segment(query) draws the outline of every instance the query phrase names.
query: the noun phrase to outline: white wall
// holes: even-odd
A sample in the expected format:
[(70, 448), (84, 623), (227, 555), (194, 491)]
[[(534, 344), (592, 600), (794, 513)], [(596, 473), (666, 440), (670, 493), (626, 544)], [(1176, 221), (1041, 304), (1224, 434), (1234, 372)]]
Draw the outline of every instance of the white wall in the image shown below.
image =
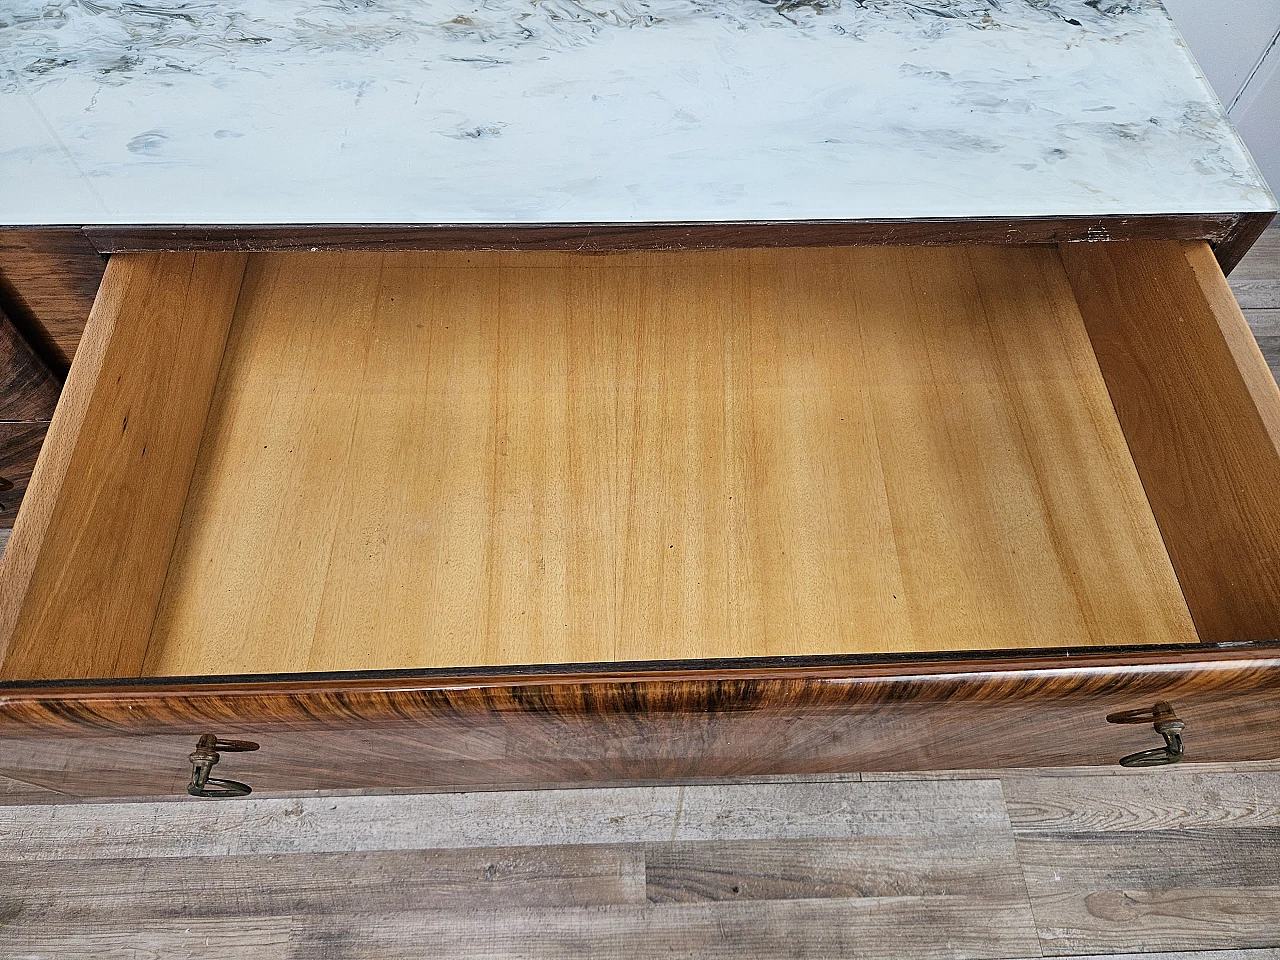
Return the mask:
[(1273, 190), (1280, 193), (1280, 12), (1280, 0), (1164, 0), (1167, 7), (1219, 97), (1228, 110)]

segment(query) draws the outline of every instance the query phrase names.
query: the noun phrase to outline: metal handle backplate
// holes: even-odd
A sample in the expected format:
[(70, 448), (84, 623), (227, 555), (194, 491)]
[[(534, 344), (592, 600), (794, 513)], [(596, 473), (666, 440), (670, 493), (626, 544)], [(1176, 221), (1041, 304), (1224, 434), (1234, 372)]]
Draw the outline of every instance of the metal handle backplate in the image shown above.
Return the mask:
[(247, 796), (252, 792), (251, 787), (239, 781), (211, 777), (212, 769), (220, 761), (220, 752), (245, 752), (259, 750), (259, 744), (250, 741), (222, 740), (211, 734), (205, 734), (199, 738), (196, 749), (188, 758), (192, 765), (191, 778), (186, 791), (192, 796), (209, 799), (223, 799)]
[(1121, 758), (1120, 765), (1127, 767), (1145, 767), (1171, 764), (1183, 761), (1185, 754), (1183, 735), (1186, 723), (1178, 718), (1171, 704), (1161, 700), (1151, 707), (1119, 712), (1108, 715), (1107, 722), (1121, 724), (1152, 724), (1153, 728), (1164, 740), (1164, 745), (1134, 753)]

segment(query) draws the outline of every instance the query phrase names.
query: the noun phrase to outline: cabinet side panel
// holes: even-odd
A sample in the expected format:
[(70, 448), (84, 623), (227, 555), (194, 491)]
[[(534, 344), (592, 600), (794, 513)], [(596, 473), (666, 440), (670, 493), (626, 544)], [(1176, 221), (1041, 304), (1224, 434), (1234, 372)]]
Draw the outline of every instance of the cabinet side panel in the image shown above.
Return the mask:
[(65, 374), (75, 354), (103, 275), (106, 261), (80, 229), (75, 227), (43, 227), (36, 228), (0, 229), (0, 297), (12, 318), (37, 347), (41, 355), (60, 376)]
[(137, 675), (177, 529), (245, 264), (240, 254), (140, 254), (114, 258), (108, 268), (80, 349), (36, 467), (10, 543), (0, 563), (0, 679), (34, 679)]
[(0, 529), (12, 526), (62, 386), (5, 314), (0, 310)]
[(17, 515), (48, 427), (48, 422), (33, 421), (23, 422), (0, 421), (0, 532), (8, 532), (6, 528), (11, 528)]
[[(1221, 272), (1226, 275), (1230, 274), (1259, 239), (1275, 217), (1275, 213), (1255, 213), (1241, 215), (1221, 239), (1213, 242), (1213, 256)], [(1169, 234), (1166, 238), (1172, 238), (1174, 234)]]
[(1255, 640), (1280, 635), (1280, 393), (1207, 245), (1171, 242), (1065, 244), (1060, 251), (1123, 430), (1201, 639), (1207, 642)]
[(48, 421), (52, 416), (62, 386), (5, 313), (0, 310), (0, 422), (19, 422)]

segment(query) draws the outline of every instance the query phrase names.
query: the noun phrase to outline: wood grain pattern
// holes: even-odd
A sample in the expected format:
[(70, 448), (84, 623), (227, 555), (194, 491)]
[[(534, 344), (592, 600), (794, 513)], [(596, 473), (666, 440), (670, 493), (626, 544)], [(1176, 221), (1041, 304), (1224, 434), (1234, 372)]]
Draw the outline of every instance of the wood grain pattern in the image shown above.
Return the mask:
[[(756, 513), (761, 530), (781, 529), (799, 553), (840, 527), (840, 502), (817, 524), (805, 509), (813, 488), (846, 490), (850, 455), (870, 448), (817, 401), (834, 396), (875, 432), (874, 457), (898, 464), (883, 480), (885, 530), (917, 543), (897, 576), (964, 587), (956, 610), (937, 608), (971, 634), (993, 618), (967, 596), (993, 582), (1033, 585), (997, 608), (1000, 616), (1070, 612), (1089, 631), (1111, 632), (1135, 587), (1123, 569), (1160, 550), (1115, 549), (1107, 538), (1141, 514), (1141, 494), (1115, 498), (1127, 464), (1056, 255), (1039, 250), (877, 250), (697, 254), (577, 258), (582, 267), (539, 278), (536, 264), (564, 258), (526, 254), (497, 272), (503, 284), (476, 284), (474, 265), (433, 273), (408, 296), (397, 274), (452, 255), (342, 255), (347, 272), (308, 273), (325, 258), (293, 257), (306, 268), (290, 280), (284, 254), (258, 259), (245, 289), (296, 323), (235, 326), (222, 380), (248, 374), (245, 397), (284, 412), (288, 427), (267, 441), (268, 476), (285, 482), (245, 498), (243, 462), (220, 474), (226, 504), (304, 520), (314, 504), (323, 520), (312, 536), (278, 538), (296, 563), (285, 590), (266, 597), (267, 612), (342, 621), (352, 604), (321, 589), (334, 556), (360, 571), (369, 554), (414, 557), (420, 529), (396, 539), (375, 522), (415, 511), (425, 471), (395, 483), (406, 453), (426, 449), (443, 474), (456, 467), (435, 450), (443, 442), (462, 465), (457, 496), (510, 497), (504, 520), (552, 559), (561, 531), (529, 509), (520, 484), (543, 469), (567, 408), (564, 389), (544, 407), (518, 401), (601, 367), (659, 412), (662, 424), (636, 469), (658, 466), (651, 489), (709, 498), (704, 489), (668, 467), (670, 449), (714, 457), (671, 396), (695, 409), (729, 380), (723, 369), (695, 362), (713, 346), (736, 349), (758, 390), (752, 402), (718, 409), (723, 422), (774, 424), (722, 473), (784, 463), (804, 482)], [(229, 765), (261, 790), (486, 787), (891, 770), (1106, 763), (1155, 743), (1151, 729), (1106, 725), (1105, 713), (1170, 699), (1189, 724), (1192, 760), (1271, 759), (1279, 756), (1276, 649), (1261, 646), (988, 655), (607, 663), (290, 678), (7, 687), (0, 694), (6, 776), (88, 797), (181, 791), (191, 738), (209, 730), (271, 744)], [(634, 301), (660, 304), (690, 350), (653, 353), (660, 361), (626, 379), (613, 375), (650, 340), (599, 335), (564, 340), (561, 331), (612, 311), (635, 318)], [(1027, 542), (1060, 586), (1046, 592), (1001, 557), (978, 571), (961, 546), (973, 530), (980, 543)], [(494, 470), (477, 486), (464, 426), (478, 422), (507, 430), (484, 459)], [(835, 450), (769, 460), (796, 437), (776, 422), (807, 424)], [(583, 445), (557, 453), (611, 492), (622, 482)], [(401, 392), (423, 340), (449, 377)], [(650, 288), (617, 277), (592, 261), (653, 263)], [(515, 302), (503, 337), (471, 336), (492, 306)], [(943, 520), (932, 540), (912, 527), (911, 506), (920, 503)], [(368, 467), (334, 468), (364, 430)], [(423, 397), (460, 404), (454, 422), (413, 406)], [(596, 404), (593, 427), (619, 430), (617, 402)], [(261, 457), (251, 404), (241, 420), (254, 442), (232, 445), (247, 458)], [(1102, 585), (1091, 603), (1061, 604), (1081, 579)], [(916, 569), (920, 544), (938, 544), (940, 574)], [(575, 284), (588, 291), (582, 316), (558, 307)], [(291, 378), (273, 378), (275, 355), (302, 358)], [(412, 411), (403, 430), (388, 429), (380, 407)], [(423, 304), (473, 307), (443, 312), (418, 332)], [(245, 401), (219, 389), (215, 419)], [(805, 590), (825, 571), (812, 562), (794, 579)], [(273, 571), (268, 564), (235, 574), (252, 585)], [(707, 532), (670, 522), (684, 546)], [(1028, 506), (1011, 530), (1000, 503)], [(501, 591), (488, 608), (507, 614), (519, 607)], [(200, 458), (218, 451), (213, 419)], [(869, 525), (845, 524), (861, 550)], [(703, 264), (690, 282), (679, 264), (695, 257)], [(895, 377), (867, 376), (867, 356)], [(63, 408), (91, 407), (87, 388)], [(343, 499), (345, 483), (377, 495)], [(481, 383), (479, 402), (453, 385)], [(339, 306), (367, 294), (368, 312)], [(549, 482), (544, 504), (569, 496)], [(257, 541), (226, 554), (253, 557)], [(591, 344), (570, 358), (566, 342)], [(315, 374), (352, 368), (343, 379)], [(1112, 508), (1101, 524), (1096, 500)]]
[(1212, 314), (1217, 320), (1222, 338), (1273, 448), (1280, 448), (1280, 389), (1260, 354), (1259, 348), (1230, 289), (1204, 244), (1182, 244), (1184, 253)]
[[(1085, 936), (1090, 960), (1273, 960), (1276, 948), (1202, 950), (1259, 934), (1275, 913), (1266, 887), (1240, 882), (1274, 869), (1249, 821), (1226, 815), (1218, 844), (1204, 830), (1251, 793), (1274, 804), (1280, 796), (1280, 777), (1242, 776), (1249, 784), (1215, 801), (1231, 777), (1204, 782), (1177, 770), (1153, 787), (1161, 805), (1184, 814), (1169, 820), (1147, 820), (1150, 797), (1112, 794), (1120, 777), (1026, 777), (983, 782), (788, 784), (432, 796), (256, 798), (225, 804), (183, 802), (1, 809), (0, 954), (63, 957), (107, 955), (127, 944), (144, 955), (214, 957), (239, 949), (267, 955), (370, 957), (411, 953), (413, 938), (429, 935), (463, 953), (616, 956), (621, 928), (634, 954), (733, 948), (739, 960), (785, 957), (896, 956), (947, 948), (971, 959), (1071, 952), (1066, 936)], [(1133, 806), (1105, 840), (1091, 816), (1073, 826), (1056, 816), (1029, 820), (1027, 855), (1034, 893), (1042, 941), (1028, 922), (1030, 902), (1001, 793), (1028, 782), (1048, 798), (1072, 789), (1087, 807)], [(900, 924), (922, 923), (946, 944), (920, 947), (904, 938)], [(1141, 949), (1172, 941), (1189, 945), (1186, 952), (1109, 953), (1142, 937)], [(1229, 886), (1178, 887), (1199, 869)], [(1191, 826), (1189, 864), (1179, 864), (1180, 826)], [(1229, 866), (1237, 844), (1245, 851), (1241, 869)], [(797, 933), (797, 908), (815, 927)], [(509, 846), (511, 833), (537, 846)]]
[(63, 860), (71, 849), (79, 861), (112, 862), (131, 857), (186, 859), (382, 851), (487, 849), (497, 846), (544, 847), (585, 844), (598, 847), (637, 846), (679, 842), (807, 839), (866, 842), (869, 850), (883, 849), (893, 840), (912, 851), (961, 840), (986, 842), (994, 853), (1012, 853), (1011, 837), (998, 782), (863, 784), (856, 781), (733, 785), (716, 787), (665, 787), (384, 796), (254, 798), (244, 803), (185, 803), (181, 810), (166, 802), (85, 805), (0, 811), (6, 843), (0, 847), (0, 864)]
[(1078, 960), (1280, 960), (1280, 948), (1267, 948), (1236, 950), (1219, 950), (1211, 949), (1200, 950), (1165, 952), (1164, 951), (1117, 954), (1091, 954), (1087, 956), (1077, 955)]
[(1053, 657), (794, 667), (769, 663), (753, 669), (689, 663), (646, 673), (622, 664), (611, 674), (496, 676), (379, 676), (293, 682), (189, 682), (115, 687), (11, 688), (0, 691), (0, 731), (5, 747), (0, 774), (79, 796), (120, 796), (182, 793), (194, 737), (206, 732), (263, 743), (260, 751), (227, 757), (224, 772), (265, 791), (366, 788), (450, 789), (678, 781), (690, 779), (885, 770), (921, 770), (1113, 764), (1123, 755), (1160, 743), (1150, 727), (1107, 724), (1106, 714), (1168, 699), (1188, 725), (1187, 756), (1191, 762), (1280, 758), (1280, 657), (1274, 647), (1097, 654), (1080, 651)]
[(1256, 338), (1263, 356), (1274, 377), (1280, 378), (1280, 336), (1261, 336)]
[[(681, 809), (681, 788), (670, 786), (581, 790), (407, 794), (379, 796), (270, 797), (256, 794), (246, 803), (182, 802), (183, 809), (175, 810), (171, 801), (68, 805), (63, 808), (0, 809), (6, 843), (0, 855), (6, 871), (11, 864), (60, 861), (74, 848), (81, 862), (109, 863), (130, 858), (186, 860), (401, 851), (451, 850), (458, 857), (466, 849), (485, 850), (497, 846), (531, 848), (583, 845), (609, 848), (670, 840)], [(944, 788), (932, 790), (869, 791), (869, 810), (884, 811), (889, 799), (907, 799), (932, 809), (940, 798), (980, 796), (977, 790), (948, 791)], [(987, 792), (976, 809), (988, 813), (994, 805)], [(912, 828), (899, 817), (898, 835), (910, 834)]]
[(26, 804), (46, 802), (59, 800), (66, 801), (67, 798), (50, 790), (20, 781), (5, 777), (0, 777), (0, 805)]
[[(1159, 776), (1150, 768), (1130, 768), (1119, 766), (1059, 767), (1043, 766), (1034, 768), (981, 768), (945, 771), (883, 771), (858, 774), (859, 779), (870, 781), (898, 781), (912, 779), (990, 779), (1028, 777), (1055, 777), (1119, 779), (1153, 778)], [(1230, 761), (1189, 761), (1176, 768), (1188, 775), (1205, 776), (1239, 771), (1243, 764)], [(1247, 770), (1257, 772), (1269, 772), (1280, 771), (1280, 760), (1254, 760), (1247, 762)], [(1102, 784), (1098, 789), (1107, 789)]]
[(479, 226), (368, 224), (181, 226), (133, 225), (0, 229), (0, 306), (15, 312), (23, 329), (58, 374), (65, 374), (77, 347), (105, 266), (104, 255), (117, 252), (215, 250), (231, 251), (400, 249), (435, 250), (535, 249), (548, 250), (709, 249), (763, 246), (924, 245), (962, 243), (1045, 244), (1083, 240), (1194, 239), (1211, 241), (1224, 271), (1231, 272), (1269, 218), (1265, 215), (1216, 214), (1195, 216), (1148, 216), (1062, 219), (766, 222), (759, 223), (483, 225)]
[(33, 227), (29, 228), (0, 228), (0, 306), (12, 316), (57, 374), (65, 374), (75, 354), (105, 269), (105, 260), (82, 231), (73, 227)]
[(0, 422), (0, 478), (6, 481), (6, 489), (0, 490), (0, 527), (11, 527), (15, 521), (33, 472), (49, 426), (46, 422), (35, 421), (31, 422)]
[(562, 846), (373, 851), (266, 856), (262, 855), (105, 860), (63, 859), (5, 865), (6, 892), (0, 895), (0, 916), (17, 911), (24, 925), (114, 924), (170, 918), (224, 919), (232, 926), (251, 917), (359, 913), (375, 905), (379, 911), (410, 911), (424, 907), (442, 911), (548, 908), (646, 902), (645, 856), (643, 847), (575, 844)]
[[(1222, 238), (1212, 241), (1214, 255), (1223, 273), (1230, 275), (1245, 256), (1265, 233), (1268, 227), (1275, 219), (1275, 213), (1254, 213), (1240, 216)], [(1177, 239), (1171, 236), (1163, 239), (1209, 240), (1209, 237), (1200, 238), (1182, 237)]]
[(186, 489), (243, 270), (243, 258), (235, 255), (140, 255), (114, 258), (93, 311), (80, 363), (75, 366), (31, 482), (35, 491), (20, 518), (0, 564), (0, 678), (73, 677), (129, 674), (138, 672), (184, 501)]
[(1231, 288), (1274, 378), (1280, 381), (1280, 226), (1273, 226), (1267, 229), (1229, 277)]
[[(1243, 311), (1251, 329), (1257, 337), (1273, 337), (1280, 336), (1280, 305), (1279, 307)], [(1276, 303), (1280, 304), (1280, 295), (1278, 295)]]
[[(1072, 956), (1109, 948), (1127, 951), (1187, 949), (1194, 946), (1212, 950), (1272, 946), (1280, 936), (1280, 926), (1273, 918), (1280, 915), (1280, 887), (1221, 888), (1192, 886), (1175, 889), (1092, 888), (1088, 881), (1071, 877), (1059, 886), (1072, 886), (1075, 890), (1033, 898), (1044, 956)], [(1230, 856), (1230, 851), (1222, 850), (1219, 855)]]
[(1147, 778), (1113, 778), (1105, 791), (1063, 777), (1045, 781), (1023, 775), (1003, 781), (1021, 864), (1046, 955), (1068, 955), (1105, 950), (1159, 950), (1262, 947), (1277, 943), (1280, 929), (1280, 773), (1239, 769), (1234, 773), (1199, 774), (1190, 769), (1169, 768)]
[(1155, 830), (1162, 831), (1215, 827), (1248, 828), (1257, 827), (1280, 828), (1280, 767), (1262, 771), (1255, 768), (1207, 771), (1202, 763), (1191, 767), (1174, 767), (1118, 778), (1104, 790), (1086, 781), (1066, 776), (1051, 779), (1031, 775), (1004, 777), (1003, 787), (1011, 821), (1018, 830), (1041, 832), (1077, 831), (1094, 833)]
[(0, 422), (29, 421), (50, 421), (61, 389), (60, 384), (4, 313), (0, 311)]
[(898, 958), (904, 955), (926, 959), (971, 957), (996, 939), (998, 956), (1030, 955), (1036, 948), (1034, 925), (1026, 907), (965, 895), (952, 897), (775, 901), (768, 903), (705, 903), (495, 912), (486, 916), (459, 917), (430, 912), (315, 917), (300, 925), (297, 943), (305, 956), (325, 946), (339, 954), (396, 958), (421, 957), (421, 944), (430, 942), (444, 955), (460, 958), (520, 955), (531, 959), (560, 958), (581, 950), (626, 960), (681, 953), (707, 958), (773, 957), (778, 958), (829, 957)]
[(84, 232), (102, 253), (200, 249), (262, 252), (276, 250), (526, 250), (611, 251), (645, 249), (706, 249), (793, 246), (988, 244), (1051, 244), (1064, 242), (1145, 239), (1204, 239), (1223, 248), (1224, 269), (1229, 271), (1270, 218), (1267, 214), (1228, 214), (989, 219), (967, 218), (903, 220), (646, 223), (479, 224), (105, 225), (84, 227)]
[(4, 313), (0, 311), (0, 526), (8, 527), (12, 525), (34, 468), (39, 451), (59, 396), (60, 384)]
[(1159, 243), (1062, 246), (1061, 254), (1137, 468), (1201, 638), (1218, 642), (1280, 636), (1280, 393), (1218, 268), (1204, 245)]
[[(225, 957), (228, 952), (250, 952), (267, 960), (299, 957), (300, 944), (306, 943), (305, 957), (341, 956), (345, 960), (382, 960), (386, 939), (394, 936), (401, 921), (410, 928), (405, 938), (423, 922), (422, 914), (404, 913), (378, 916), (383, 935), (365, 943), (356, 937), (361, 925), (369, 921), (347, 914), (311, 922), (305, 917), (257, 918), (230, 929), (224, 920), (155, 920), (116, 924), (106, 930), (76, 921), (4, 933), (1, 945), (30, 960), (75, 960), (79, 958), (137, 960), (140, 951), (155, 957), (179, 956), (193, 960)], [(736, 960), (767, 960), (829, 957), (833, 955), (867, 957), (897, 957), (892, 948), (901, 942), (893, 930), (876, 925), (866, 930), (866, 936), (835, 955), (840, 943), (808, 937), (787, 946), (768, 936), (736, 937), (727, 929)], [(1280, 948), (1091, 954), (1078, 960), (1279, 960)], [(548, 956), (561, 957), (590, 950), (595, 955), (615, 955), (613, 924), (596, 929), (583, 921), (579, 936), (557, 941), (548, 948)], [(1009, 945), (1005, 931), (992, 927), (993, 919), (978, 912), (972, 917), (976, 933), (965, 941), (962, 955), (968, 958), (1007, 958)], [(458, 921), (456, 935), (471, 931), (481, 943), (472, 948), (491, 958), (502, 946), (480, 926), (486, 922), (498, 927), (506, 917), (474, 912)], [(642, 948), (657, 950), (679, 944), (679, 931), (663, 927), (660, 942), (641, 941)], [(673, 920), (705, 918), (705, 910), (684, 911)], [(537, 943), (539, 926), (533, 925), (528, 941), (511, 948), (528, 950), (528, 942)], [(333, 927), (342, 932), (332, 940), (338, 945), (329, 951), (326, 934)], [(545, 911), (546, 925), (555, 928), (553, 912)], [(1041, 952), (1023, 955), (1020, 960), (1040, 960)], [(447, 912), (434, 915), (436, 922), (446, 921)], [(887, 945), (872, 938), (882, 931)]]
[(144, 669), (148, 675), (179, 675), (1195, 641), (1195, 635), (1056, 256), (1050, 249), (884, 248), (578, 256), (550, 254), (262, 254), (251, 261)]
[(12, 525), (34, 468), (38, 454), (59, 396), (61, 385), (4, 313), (0, 311), (0, 526), (8, 527)]
[[(1251, 330), (1259, 337), (1269, 336), (1273, 338), (1280, 335), (1280, 306), (1273, 308), (1266, 308), (1246, 309), (1242, 311), (1244, 313)], [(1280, 295), (1276, 302), (1280, 305)]]
[(1264, 231), (1230, 276), (1230, 285), (1238, 303), (1248, 316), (1250, 311), (1280, 310), (1280, 225)]
[[(1029, 881), (1048, 890), (1053, 883), (1063, 883), (1070, 874), (1103, 888), (1156, 889), (1167, 892), (1179, 889), (1244, 889), (1258, 887), (1280, 892), (1280, 857), (1275, 856), (1280, 837), (1280, 826), (1201, 826), (1167, 830), (1151, 829), (1127, 832), (1074, 830), (1063, 834), (1028, 830), (1018, 832), (1019, 854)], [(1276, 932), (1280, 935), (1280, 912), (1273, 914)], [(1256, 943), (1235, 946), (1265, 945)]]
[(12, 526), (28, 484), (58, 400), (61, 386), (6, 315), (0, 311), (0, 527)]
[(126, 960), (172, 958), (193, 959), (248, 955), (258, 960), (293, 960), (297, 955), (296, 923), (292, 917), (258, 918), (231, 925), (222, 920), (164, 919), (107, 925), (90, 931), (77, 921), (59, 924), (23, 924), (19, 914), (12, 924), (0, 928), (0, 949), (10, 956), (31, 960)]
[(674, 828), (666, 839), (683, 842), (778, 841), (809, 839), (866, 841), (870, 852), (877, 840), (934, 843), (940, 848), (955, 838), (984, 838), (994, 858), (1006, 849), (1008, 817), (996, 782), (883, 784), (869, 787), (858, 781), (816, 780), (809, 782), (738, 783), (731, 786), (693, 785), (681, 789)]
[(1245, 830), (1219, 829), (1117, 833), (1019, 834), (1017, 845), (1046, 955), (1068, 955), (1101, 949), (1186, 949), (1196, 947), (1241, 948), (1271, 946), (1280, 936), (1280, 859), (1275, 856), (1280, 830), (1259, 828)]
[(656, 903), (724, 902), (968, 895), (1007, 901), (1018, 901), (1026, 890), (1010, 836), (987, 830), (960, 837), (932, 837), (921, 834), (913, 844), (900, 838), (865, 837), (852, 840), (791, 839), (766, 841), (711, 841), (646, 845), (644, 855), (647, 899)]

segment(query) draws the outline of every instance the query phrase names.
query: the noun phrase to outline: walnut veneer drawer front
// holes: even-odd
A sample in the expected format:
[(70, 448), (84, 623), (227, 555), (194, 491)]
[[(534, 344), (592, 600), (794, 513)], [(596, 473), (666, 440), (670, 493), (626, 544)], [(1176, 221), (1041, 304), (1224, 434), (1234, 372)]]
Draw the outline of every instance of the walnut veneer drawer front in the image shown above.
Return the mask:
[(849, 248), (620, 253), (135, 253), (112, 258), (0, 571), (0, 774), (83, 796), (183, 792), (193, 771), (266, 789), (491, 786), (977, 766), (1099, 764), (1148, 750), (1145, 762), (1280, 757), (1280, 395), (1206, 245), (1171, 241), (1029, 247)]

